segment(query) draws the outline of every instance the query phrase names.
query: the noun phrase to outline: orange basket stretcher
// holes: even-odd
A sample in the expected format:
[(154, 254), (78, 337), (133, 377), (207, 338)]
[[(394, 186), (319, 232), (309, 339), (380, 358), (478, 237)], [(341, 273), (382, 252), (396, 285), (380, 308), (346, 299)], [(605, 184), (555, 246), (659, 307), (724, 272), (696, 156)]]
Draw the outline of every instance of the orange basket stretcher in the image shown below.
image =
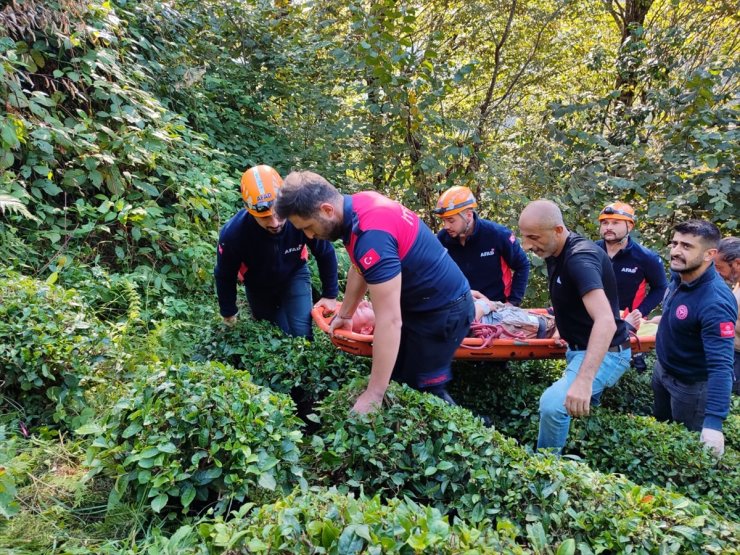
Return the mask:
[[(565, 358), (567, 347), (562, 339), (531, 339), (527, 340), (511, 339), (499, 339), (487, 340), (467, 336), (453, 355), (456, 360), (487, 360), (494, 361)], [(373, 335), (367, 335), (339, 329), (330, 339), (333, 344), (341, 350), (354, 355), (372, 357)], [(648, 324), (642, 326), (638, 335), (631, 335), (632, 353), (649, 352), (655, 348), (655, 325)], [(322, 308), (314, 308), (311, 313), (314, 321), (323, 332), (329, 334), (329, 325), (333, 316), (339, 309), (340, 303), (337, 303), (336, 312), (325, 316)], [(546, 309), (529, 309), (543, 313)]]

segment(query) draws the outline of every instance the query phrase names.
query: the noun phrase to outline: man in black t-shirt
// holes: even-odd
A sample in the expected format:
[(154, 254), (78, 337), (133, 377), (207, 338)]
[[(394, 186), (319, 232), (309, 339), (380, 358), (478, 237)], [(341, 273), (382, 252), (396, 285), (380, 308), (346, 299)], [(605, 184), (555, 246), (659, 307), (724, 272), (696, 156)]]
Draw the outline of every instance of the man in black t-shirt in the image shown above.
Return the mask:
[(523, 248), (546, 260), (550, 295), (559, 334), (569, 345), (566, 355), (567, 364), (563, 377), (551, 385), (540, 398), (540, 424), (537, 449), (553, 449), (560, 453), (565, 445), (571, 418), (589, 415), (590, 405), (597, 402), (605, 388), (613, 386), (629, 366), (631, 355), (629, 337), (625, 323), (619, 316), (617, 286), (610, 259), (596, 244), (569, 230), (565, 226), (560, 209), (552, 201), (538, 200), (528, 204), (520, 216), (519, 225)]

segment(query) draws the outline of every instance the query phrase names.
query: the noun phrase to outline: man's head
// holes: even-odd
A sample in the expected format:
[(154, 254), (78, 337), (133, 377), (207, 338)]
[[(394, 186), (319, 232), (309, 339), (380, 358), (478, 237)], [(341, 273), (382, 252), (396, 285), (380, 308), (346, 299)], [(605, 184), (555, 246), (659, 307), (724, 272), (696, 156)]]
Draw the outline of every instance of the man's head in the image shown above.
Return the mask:
[(353, 332), (365, 335), (369, 335), (373, 334), (375, 325), (375, 317), (372, 305), (369, 301), (363, 300), (358, 306), (352, 318), (352, 330)]
[(552, 201), (541, 199), (529, 203), (522, 212), (519, 219), (519, 227), (522, 240), (522, 247), (542, 258), (546, 258), (560, 254), (568, 235), (568, 231), (564, 224), (562, 214), (558, 206)]
[(740, 283), (740, 237), (726, 237), (719, 242), (719, 246), (714, 261), (716, 269), (723, 279), (732, 286)]
[(600, 236), (606, 243), (617, 244), (625, 240), (634, 227), (636, 217), (633, 208), (628, 204), (621, 202), (615, 202), (604, 207), (599, 216)]
[(248, 212), (253, 216), (260, 227), (271, 233), (276, 234), (282, 232), (286, 219), (277, 217), (272, 210), (278, 191), (283, 184), (283, 180), (275, 169), (266, 165), (259, 165), (246, 170), (241, 176), (241, 194)]
[(442, 193), (433, 212), (441, 219), (445, 230), (452, 238), (465, 238), (472, 230), (474, 222), (474, 210), (477, 206), (477, 202), (472, 192), (468, 187), (458, 186), (454, 186)]
[(321, 176), (312, 172), (291, 172), (286, 178), (283, 186), (279, 191), (274, 208), (279, 217), (289, 219), (296, 228), (303, 231), (310, 238), (326, 239), (332, 241), (338, 239), (342, 236), (343, 213), (343, 196), (328, 181)]
[(674, 233), (670, 246), (670, 268), (682, 276), (683, 281), (691, 281), (702, 274), (711, 264), (716, 253), (720, 238), (720, 231), (713, 223), (703, 220), (694, 219), (679, 223), (673, 229)]

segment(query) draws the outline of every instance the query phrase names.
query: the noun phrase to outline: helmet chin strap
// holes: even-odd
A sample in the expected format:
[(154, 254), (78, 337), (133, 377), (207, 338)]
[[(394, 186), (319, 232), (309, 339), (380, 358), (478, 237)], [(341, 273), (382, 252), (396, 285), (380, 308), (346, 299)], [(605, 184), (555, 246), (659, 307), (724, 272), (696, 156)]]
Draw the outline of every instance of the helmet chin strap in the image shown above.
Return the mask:
[(468, 236), (468, 232), (474, 220), (474, 218), (470, 218), (470, 220), (466, 220), (466, 225), (464, 229), (460, 234), (461, 236), (466, 237)]

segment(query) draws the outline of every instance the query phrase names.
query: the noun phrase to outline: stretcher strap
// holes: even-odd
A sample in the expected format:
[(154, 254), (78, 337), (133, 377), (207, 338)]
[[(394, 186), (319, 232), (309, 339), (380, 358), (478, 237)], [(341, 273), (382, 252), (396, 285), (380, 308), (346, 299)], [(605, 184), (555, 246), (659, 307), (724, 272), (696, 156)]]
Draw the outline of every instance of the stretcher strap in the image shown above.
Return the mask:
[(498, 324), (487, 324), (475, 322), (470, 326), (470, 335), (483, 340), (481, 346), (463, 345), (463, 346), (470, 349), (477, 350), (488, 348), (495, 339), (513, 339), (526, 340), (527, 338), (523, 332), (512, 333), (503, 326)]

